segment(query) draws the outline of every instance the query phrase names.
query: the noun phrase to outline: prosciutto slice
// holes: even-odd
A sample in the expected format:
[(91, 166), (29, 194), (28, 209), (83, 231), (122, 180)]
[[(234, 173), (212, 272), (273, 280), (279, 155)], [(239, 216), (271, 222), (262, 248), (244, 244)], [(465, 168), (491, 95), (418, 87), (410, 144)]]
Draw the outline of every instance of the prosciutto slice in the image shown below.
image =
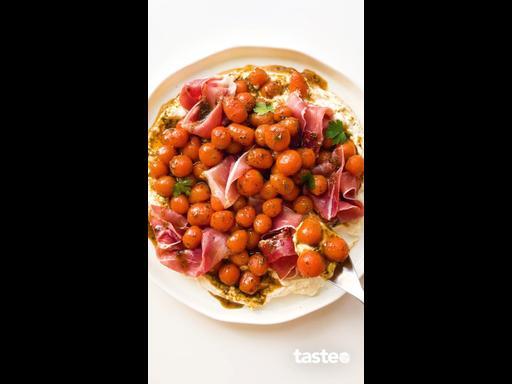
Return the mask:
[(183, 216), (168, 208), (160, 206), (155, 205), (151, 205), (150, 210), (150, 215), (151, 219), (157, 220), (158, 219), (166, 221), (171, 223), (179, 229), (183, 230), (187, 225), (187, 219)]
[(340, 188), (343, 198), (350, 200), (356, 200), (356, 196), (358, 187), (357, 182), (357, 178), (349, 172), (346, 171), (341, 174)]
[(194, 80), (185, 84), (182, 89), (180, 95), (180, 103), (185, 109), (189, 110), (181, 123), (184, 128), (191, 133), (204, 138), (210, 138), (212, 129), (222, 124), (223, 117), (223, 113), (221, 101), (223, 96), (228, 95), (234, 95), (236, 91), (236, 85), (230, 76), (223, 78), (214, 78)]
[(362, 203), (356, 199), (358, 187), (357, 178), (348, 172), (343, 171), (345, 160), (342, 146), (338, 146), (334, 151), (332, 156), (333, 160), (340, 165), (337, 171), (328, 178), (328, 188), (326, 193), (318, 197), (308, 193), (312, 199), (315, 209), (324, 219), (329, 220), (337, 217), (340, 222), (347, 222), (358, 218), (364, 216), (364, 207)]
[(156, 250), (159, 260), (162, 264), (175, 271), (194, 277), (203, 275), (209, 271), (224, 258), (228, 257), (229, 251), (226, 245), (227, 235), (215, 230), (211, 228), (206, 228), (203, 232), (201, 247), (193, 250), (185, 249), (182, 243), (171, 249), (162, 248), (159, 242)]
[(240, 195), (239, 196), (238, 190), (234, 182), (244, 175), (247, 171), (251, 169), (251, 166), (247, 163), (248, 151), (247, 151), (238, 158), (231, 168), (229, 174), (226, 184), (225, 197), (226, 201), (224, 206), (227, 208), (234, 204)]
[(205, 228), (203, 232), (201, 247), (202, 251), (202, 261), (200, 267), (201, 275), (209, 271), (223, 259), (228, 257), (230, 252), (226, 245), (228, 235), (225, 234), (211, 228)]
[(280, 279), (283, 279), (295, 277), (297, 274), (296, 265), (298, 257), (296, 254), (291, 256), (283, 257), (270, 264), (271, 268), (277, 273)]
[(196, 104), (194, 105), (186, 115), (181, 122), (183, 128), (193, 134), (207, 139), (211, 137), (211, 131), (217, 126), (221, 125), (223, 113), (222, 104), (218, 103), (213, 109), (207, 112), (209, 108), (206, 102), (201, 100)]
[(214, 106), (221, 100), (223, 96), (230, 95), (234, 95), (236, 92), (236, 85), (230, 76), (223, 78), (211, 78), (204, 84), (203, 89), (203, 96), (206, 100), (210, 106)]
[(234, 156), (229, 156), (216, 166), (208, 170), (203, 173), (207, 179), (212, 195), (219, 199), (226, 209), (235, 203), (239, 196), (240, 196), (234, 182), (244, 174), (251, 168), (248, 164), (246, 160), (248, 153), (247, 151), (235, 161)]
[(203, 172), (204, 177), (206, 177), (211, 193), (211, 195), (215, 197), (220, 200), (223, 205), (225, 205), (226, 199), (226, 184), (229, 177), (229, 173), (235, 161), (234, 156), (228, 156), (220, 163), (214, 167), (208, 170)]
[(181, 241), (181, 239), (184, 233), (187, 222), (186, 218), (167, 208), (154, 205), (150, 206), (149, 218), (150, 224), (155, 234), (155, 239), (161, 249), (175, 249)]
[(314, 149), (316, 153), (318, 153), (323, 142), (323, 133), (327, 126), (333, 115), (333, 112), (330, 108), (317, 106), (313, 104), (307, 103), (302, 100), (297, 92), (294, 92), (289, 95), (287, 102), (287, 106), (292, 110), (294, 116), (298, 119), (302, 134), (302, 146)]
[(309, 194), (313, 202), (316, 211), (326, 220), (330, 220), (336, 216), (338, 212), (338, 208), (340, 197), (341, 178), (344, 166), (344, 160), (343, 149), (340, 145), (335, 151), (341, 151), (341, 155), (336, 155), (341, 163), (337, 171), (328, 178), (328, 189), (323, 195), (318, 197), (311, 194)]
[(309, 103), (305, 113), (306, 124), (305, 127), (302, 131), (302, 143), (304, 147), (309, 147), (313, 149), (318, 153), (322, 145), (324, 139), (323, 134), (324, 130), (326, 129), (333, 114), (332, 110), (329, 108), (316, 106)]
[(197, 102), (201, 100), (202, 96), (202, 91), (203, 85), (210, 79), (198, 79), (185, 83), (181, 90), (179, 99), (180, 103), (185, 109), (190, 110)]
[(200, 267), (202, 259), (202, 252), (200, 248), (197, 248), (193, 250), (186, 249), (182, 246), (177, 249), (166, 250), (158, 246), (156, 250), (160, 263), (173, 270), (193, 277), (196, 277), (200, 275)]
[(149, 213), (149, 222), (155, 234), (156, 244), (156, 253), (161, 263), (171, 269), (184, 274), (195, 277), (202, 275), (208, 272), (221, 260), (229, 255), (229, 251), (226, 245), (227, 235), (210, 228), (203, 229), (201, 247), (193, 250), (186, 249), (182, 242), (182, 237), (188, 224), (184, 216), (180, 215), (168, 208), (155, 205), (151, 205)]
[(303, 216), (294, 212), (293, 210), (283, 205), (283, 209), (281, 213), (273, 219), (273, 224), (272, 231), (277, 231), (284, 228), (292, 228), (296, 229), (302, 220)]
[(276, 271), (280, 279), (284, 279), (292, 276), (297, 262), (298, 256), (295, 251), (292, 237), (294, 230), (290, 228), (285, 228), (272, 236), (272, 237), (259, 241), (259, 247), (261, 251), (267, 258), (270, 267)]
[(307, 104), (300, 96), (298, 92), (291, 92), (287, 100), (287, 106), (291, 109), (293, 114), (299, 121), (300, 128), (302, 129), (306, 126), (305, 111), (306, 113)]
[(189, 110), (201, 100), (204, 98), (211, 107), (215, 106), (222, 96), (228, 95), (234, 95), (236, 92), (236, 85), (230, 76), (222, 78), (212, 78), (198, 79), (185, 83), (181, 90), (179, 100), (183, 108)]
[(337, 218), (341, 223), (351, 221), (364, 216), (364, 207), (362, 203), (358, 200), (354, 200), (350, 202), (346, 201), (341, 201), (339, 202)]
[(341, 194), (344, 200), (340, 200), (338, 207), (338, 212), (337, 217), (340, 222), (347, 222), (364, 216), (364, 207), (363, 203), (356, 199), (359, 187), (357, 178), (348, 172), (342, 172), (340, 187)]

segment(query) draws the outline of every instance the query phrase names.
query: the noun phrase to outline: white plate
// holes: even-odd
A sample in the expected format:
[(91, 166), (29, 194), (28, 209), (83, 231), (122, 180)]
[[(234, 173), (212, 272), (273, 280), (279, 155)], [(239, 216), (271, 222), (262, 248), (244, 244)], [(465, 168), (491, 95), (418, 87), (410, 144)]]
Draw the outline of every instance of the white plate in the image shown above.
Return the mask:
[[(249, 64), (262, 65), (277, 64), (294, 67), (300, 71), (306, 68), (316, 72), (328, 81), (329, 89), (339, 96), (351, 107), (362, 124), (364, 124), (363, 93), (354, 83), (345, 76), (330, 67), (311, 57), (300, 52), (287, 49), (260, 47), (236, 47), (216, 53), (187, 66), (168, 77), (152, 93), (148, 101), (148, 125), (152, 125), (162, 104), (177, 95), (185, 81), (214, 75), (219, 72)], [(292, 320), (317, 310), (330, 304), (345, 294), (342, 290), (331, 285), (325, 285), (315, 297), (292, 295), (274, 299), (259, 310), (251, 310), (247, 308), (233, 309), (226, 309), (192, 278), (180, 274), (171, 270), (159, 263), (152, 243), (148, 239), (148, 269), (150, 278), (165, 291), (182, 303), (209, 317), (226, 322), (253, 324), (276, 324)], [(360, 278), (364, 273), (364, 228), (360, 239), (351, 251), (351, 257)]]

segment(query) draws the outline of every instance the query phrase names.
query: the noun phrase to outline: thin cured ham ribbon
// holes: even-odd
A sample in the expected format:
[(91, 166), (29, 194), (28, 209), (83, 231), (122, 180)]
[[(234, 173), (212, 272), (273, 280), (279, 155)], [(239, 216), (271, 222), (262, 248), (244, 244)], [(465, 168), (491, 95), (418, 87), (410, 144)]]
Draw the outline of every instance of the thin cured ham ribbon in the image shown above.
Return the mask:
[(224, 258), (228, 257), (229, 251), (226, 245), (227, 235), (213, 229), (209, 228), (204, 229), (201, 243), (201, 247), (191, 250), (185, 248), (182, 242), (182, 238), (186, 225), (186, 219), (168, 208), (152, 205), (150, 207), (149, 218), (150, 224), (155, 234), (156, 246), (156, 253), (159, 260), (162, 264), (175, 271), (191, 276), (196, 277), (204, 274), (208, 272)]
[(323, 134), (329, 122), (332, 118), (333, 112), (330, 108), (317, 106), (306, 102), (300, 97), (298, 92), (292, 92), (287, 99), (287, 105), (292, 111), (294, 117), (298, 119), (301, 131), (302, 142), (302, 146), (311, 148), (318, 154), (323, 142)]
[(338, 146), (333, 152), (332, 158), (339, 164), (338, 170), (330, 175), (328, 179), (328, 190), (321, 196), (316, 196), (309, 194), (313, 202), (315, 210), (326, 220), (330, 220), (337, 217), (340, 222), (350, 221), (358, 218), (364, 216), (364, 207), (362, 203), (356, 199), (357, 191), (358, 187), (357, 182), (357, 178), (348, 172), (343, 170), (345, 162), (343, 150), (343, 146)]
[(187, 222), (186, 218), (167, 208), (154, 205), (151, 204), (149, 214), (149, 221), (155, 235), (155, 239), (161, 249), (174, 249), (179, 244), (184, 233)]
[(211, 137), (211, 133), (214, 128), (221, 125), (223, 113), (222, 104), (218, 103), (213, 109), (209, 110), (204, 100), (202, 100), (192, 107), (192, 108), (183, 119), (181, 122), (182, 127), (192, 134), (207, 139)]
[(259, 245), (260, 250), (267, 259), (271, 268), (276, 271), (280, 279), (284, 279), (293, 276), (298, 257), (296, 253), (292, 237), (295, 230), (291, 228), (285, 228), (267, 238), (260, 240)]
[(207, 79), (198, 79), (185, 83), (181, 90), (179, 98), (180, 103), (182, 107), (188, 110), (192, 109), (192, 108), (202, 97), (202, 91), (203, 85), (210, 79), (206, 78)]
[(236, 85), (230, 76), (222, 78), (197, 79), (187, 83), (182, 88), (179, 99), (181, 105), (188, 111), (181, 123), (182, 127), (191, 133), (204, 138), (210, 138), (212, 129), (222, 124), (223, 119), (222, 98), (227, 95), (234, 95), (236, 91)]
[(271, 231), (263, 236), (263, 240), (259, 242), (260, 249), (267, 258), (270, 266), (278, 275), (280, 279), (290, 278), (296, 275), (296, 264), (298, 257), (293, 242), (293, 234), (303, 219), (303, 215), (298, 214), (288, 207), (284, 206), (282, 212), (273, 219), (273, 226)]
[(220, 201), (226, 209), (235, 203), (240, 195), (237, 189), (235, 182), (251, 168), (247, 162), (248, 151), (246, 152), (236, 160), (233, 156), (229, 156), (216, 166), (208, 170), (203, 173), (207, 179), (212, 195), (219, 199)]
[(290, 208), (283, 206), (282, 212), (272, 220), (273, 222), (272, 231), (277, 231), (287, 227), (295, 229), (299, 226), (303, 218), (303, 215), (298, 214)]

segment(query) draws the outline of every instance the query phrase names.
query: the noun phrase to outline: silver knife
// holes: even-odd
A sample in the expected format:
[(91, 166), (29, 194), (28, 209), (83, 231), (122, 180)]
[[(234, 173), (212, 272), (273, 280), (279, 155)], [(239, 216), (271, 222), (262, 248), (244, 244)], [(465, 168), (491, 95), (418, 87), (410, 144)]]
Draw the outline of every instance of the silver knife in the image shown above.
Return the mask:
[(355, 297), (359, 300), (364, 304), (364, 291), (359, 280), (357, 273), (349, 256), (343, 265), (341, 272), (335, 277), (331, 280), (327, 280), (335, 286), (345, 291)]

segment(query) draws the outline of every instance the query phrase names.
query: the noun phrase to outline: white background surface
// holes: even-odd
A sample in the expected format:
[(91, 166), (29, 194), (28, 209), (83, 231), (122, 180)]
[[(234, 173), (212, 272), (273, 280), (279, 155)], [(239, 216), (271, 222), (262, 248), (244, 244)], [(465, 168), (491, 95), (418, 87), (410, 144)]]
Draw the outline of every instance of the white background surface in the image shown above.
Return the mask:
[[(299, 384), (317, 381), (322, 383), (353, 384), (363, 383), (363, 306), (347, 294), (335, 303), (321, 310), (297, 320), (280, 325), (266, 326), (236, 325), (214, 321), (184, 306), (149, 281), (148, 287), (149, 353), (149, 383), (226, 383), (241, 382), (245, 384), (260, 383), (264, 380), (292, 382)], [(314, 0), (278, 1), (260, 0), (256, 2), (229, 0), (220, 1), (190, 0), (149, 0), (148, 57), (148, 94), (167, 76), (181, 67), (216, 51), (239, 45), (261, 45), (295, 49), (311, 55), (347, 75), (360, 87), (364, 87), (363, 0), (340, 1)], [(293, 351), (297, 348), (302, 351), (313, 352), (324, 349), (330, 352), (349, 352), (351, 356), (350, 364), (319, 364), (299, 365), (294, 362)]]

